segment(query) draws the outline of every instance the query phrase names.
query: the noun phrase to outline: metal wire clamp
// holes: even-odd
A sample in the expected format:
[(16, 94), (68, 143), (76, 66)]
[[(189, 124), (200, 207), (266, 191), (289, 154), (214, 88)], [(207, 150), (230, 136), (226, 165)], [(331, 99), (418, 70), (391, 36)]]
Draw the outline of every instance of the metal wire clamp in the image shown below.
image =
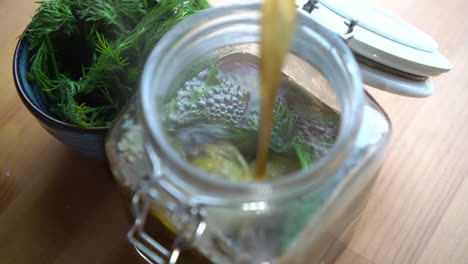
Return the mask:
[[(205, 220), (206, 216), (205, 210), (199, 206), (187, 204), (184, 195), (175, 188), (160, 177), (143, 180), (132, 200), (132, 209), (135, 221), (127, 235), (128, 239), (133, 245), (143, 256), (148, 263), (153, 264), (176, 264), (182, 250), (190, 247), (200, 239), (204, 232), (207, 225)], [(152, 236), (145, 232), (145, 225), (151, 208), (159, 209), (167, 213), (179, 223), (179, 229), (176, 238), (169, 250), (156, 241)]]

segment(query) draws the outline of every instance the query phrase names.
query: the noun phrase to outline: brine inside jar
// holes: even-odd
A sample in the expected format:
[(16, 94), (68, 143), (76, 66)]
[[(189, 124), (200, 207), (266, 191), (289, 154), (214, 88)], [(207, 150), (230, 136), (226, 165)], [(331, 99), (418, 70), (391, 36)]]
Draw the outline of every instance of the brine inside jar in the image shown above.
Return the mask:
[[(259, 58), (253, 54), (238, 52), (223, 57), (204, 67), (197, 70), (184, 80), (172, 97), (168, 98), (163, 109), (163, 118), (164, 126), (173, 146), (184, 159), (195, 167), (205, 171), (212, 175), (233, 181), (246, 182), (255, 180), (254, 170), (256, 161), (257, 147), (261, 129), (260, 114), (260, 101)], [(340, 119), (339, 111), (296, 82), (297, 81), (283, 72), (275, 102), (273, 122), (265, 179), (269, 180), (288, 175), (299, 170), (311, 167), (330, 150), (337, 136)]]

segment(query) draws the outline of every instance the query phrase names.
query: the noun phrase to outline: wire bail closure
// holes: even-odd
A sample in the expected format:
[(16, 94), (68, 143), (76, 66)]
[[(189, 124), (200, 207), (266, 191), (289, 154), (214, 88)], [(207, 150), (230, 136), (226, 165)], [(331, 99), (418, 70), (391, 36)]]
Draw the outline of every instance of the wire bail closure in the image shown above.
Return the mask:
[[(190, 247), (200, 239), (204, 232), (207, 226), (206, 221), (206, 211), (201, 207), (197, 205), (191, 205), (187, 203), (184, 195), (167, 182), (160, 177), (147, 178), (142, 180), (132, 200), (132, 212), (135, 218), (135, 222), (127, 234), (128, 239), (149, 264), (176, 264), (182, 250)], [(150, 209), (153, 207), (167, 213), (179, 223), (179, 229), (176, 238), (173, 243), (171, 249), (167, 249), (159, 243), (149, 234), (145, 232), (145, 226)]]

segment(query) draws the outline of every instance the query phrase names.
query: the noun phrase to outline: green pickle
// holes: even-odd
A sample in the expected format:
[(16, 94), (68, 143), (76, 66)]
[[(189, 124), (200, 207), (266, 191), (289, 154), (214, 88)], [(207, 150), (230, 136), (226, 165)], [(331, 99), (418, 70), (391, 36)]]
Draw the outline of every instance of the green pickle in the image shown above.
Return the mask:
[[(194, 166), (211, 174), (231, 181), (244, 182), (254, 181), (257, 142), (261, 128), (260, 116), (258, 56), (241, 53), (235, 53), (221, 59), (184, 82), (173, 97), (168, 99), (164, 107), (163, 121), (174, 147), (182, 157)], [(269, 157), (267, 163), (266, 180), (282, 177), (312, 165), (330, 149), (336, 137), (339, 124), (339, 114), (300, 86), (283, 73), (275, 105)]]

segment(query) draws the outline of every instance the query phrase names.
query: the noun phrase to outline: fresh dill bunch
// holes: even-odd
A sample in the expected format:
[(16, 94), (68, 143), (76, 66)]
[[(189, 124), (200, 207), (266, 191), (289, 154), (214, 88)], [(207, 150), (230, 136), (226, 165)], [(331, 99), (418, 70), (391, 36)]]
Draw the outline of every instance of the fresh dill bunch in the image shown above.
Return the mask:
[(87, 127), (106, 126), (111, 124), (119, 111), (128, 101), (137, 89), (141, 73), (146, 59), (155, 45), (165, 33), (182, 20), (199, 11), (209, 7), (207, 0), (197, 0), (191, 1), (175, 0), (46, 0), (38, 2), (40, 5), (24, 35), (31, 53), (28, 80), (46, 94), (50, 103), (49, 110), (60, 119), (71, 124)]

